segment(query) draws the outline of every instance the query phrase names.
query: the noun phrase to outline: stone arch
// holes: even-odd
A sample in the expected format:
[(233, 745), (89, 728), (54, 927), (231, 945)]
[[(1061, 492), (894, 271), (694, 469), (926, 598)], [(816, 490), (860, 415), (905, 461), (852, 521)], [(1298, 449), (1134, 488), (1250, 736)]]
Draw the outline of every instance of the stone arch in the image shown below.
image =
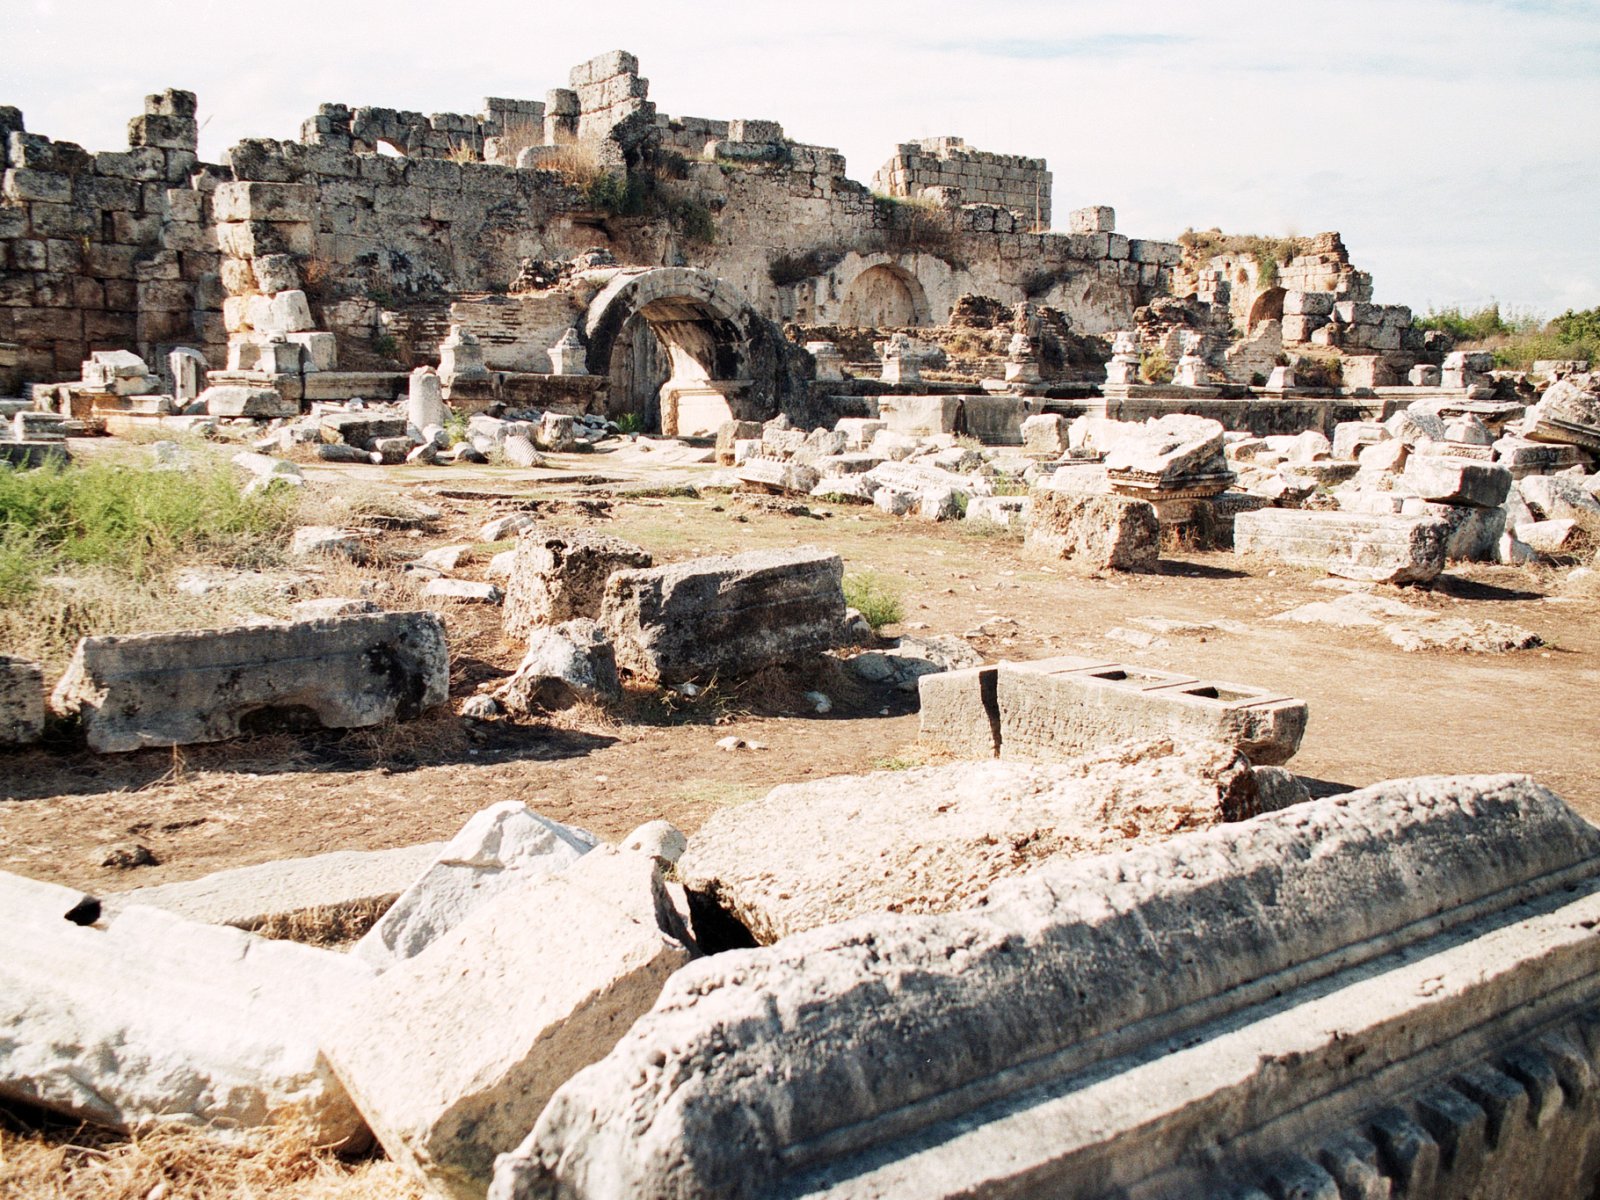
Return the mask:
[(1272, 320), (1283, 320), (1286, 289), (1279, 287), (1271, 287), (1260, 293), (1253, 302), (1248, 315), (1247, 330), (1252, 330), (1263, 321)]
[[(740, 292), (718, 277), (692, 267), (620, 272), (590, 303), (583, 322), (590, 371), (608, 376), (607, 414), (637, 413), (646, 428), (687, 435), (711, 432), (729, 418), (765, 420), (775, 414), (785, 389), (787, 356), (781, 331), (763, 318)], [(651, 354), (647, 334), (655, 339), (656, 351)]]
[(926, 290), (914, 271), (889, 255), (873, 255), (860, 260), (855, 271), (837, 282), (841, 298), (837, 323), (842, 326), (858, 328), (890, 328), (922, 326), (933, 322)]

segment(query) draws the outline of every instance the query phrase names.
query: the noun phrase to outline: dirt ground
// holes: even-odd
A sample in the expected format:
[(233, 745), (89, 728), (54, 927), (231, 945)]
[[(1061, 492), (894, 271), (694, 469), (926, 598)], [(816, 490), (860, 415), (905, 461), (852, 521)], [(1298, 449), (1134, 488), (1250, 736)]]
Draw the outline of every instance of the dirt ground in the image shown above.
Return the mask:
[[(706, 477), (709, 468), (679, 466), (633, 448), (561, 459), (556, 470), (311, 467), (312, 489), (371, 486), (399, 489), (446, 514), (424, 537), (398, 531), (385, 539), (408, 552), (465, 541), (490, 517), (527, 509), (556, 524), (591, 524), (646, 546), (661, 560), (767, 546), (820, 545), (842, 554), (848, 572), (871, 571), (903, 597), (904, 621), (883, 631), (963, 635), (989, 660), (1081, 653), (1278, 690), (1308, 700), (1312, 718), (1300, 753), (1289, 765), (1321, 795), (1403, 775), (1526, 771), (1600, 821), (1600, 718), (1600, 597), (1564, 589), (1562, 572), (1492, 567), (1455, 568), (1431, 590), (1376, 589), (1415, 606), (1532, 629), (1547, 645), (1501, 655), (1401, 650), (1372, 631), (1272, 621), (1278, 612), (1341, 594), (1317, 573), (1220, 553), (1171, 553), (1158, 575), (1085, 577), (1024, 553), (1018, 537), (961, 523), (929, 525), (850, 506), (769, 504), (723, 494), (675, 495), (674, 483)], [(864, 691), (832, 663), (799, 677), (766, 676), (743, 687), (720, 685), (691, 706), (638, 696), (624, 716), (551, 725), (466, 722), (447, 712), (401, 728), (100, 756), (61, 745), (0, 757), (0, 868), (101, 893), (197, 877), (227, 867), (336, 850), (383, 848), (448, 837), (475, 811), (498, 800), (519, 799), (546, 815), (615, 839), (644, 821), (665, 817), (691, 834), (713, 811), (805, 777), (900, 767), (919, 761), (914, 694)], [(452, 636), (454, 701), (510, 672), (520, 655), (500, 634), (497, 609), (461, 606), (443, 610)], [(158, 863), (129, 870), (101, 866), (107, 846), (133, 842), (149, 847)], [(1143, 618), (1167, 618), (1190, 626), (1140, 645)], [(799, 694), (815, 686), (835, 701), (827, 715), (812, 713)], [(732, 733), (766, 747), (722, 752), (714, 743)]]

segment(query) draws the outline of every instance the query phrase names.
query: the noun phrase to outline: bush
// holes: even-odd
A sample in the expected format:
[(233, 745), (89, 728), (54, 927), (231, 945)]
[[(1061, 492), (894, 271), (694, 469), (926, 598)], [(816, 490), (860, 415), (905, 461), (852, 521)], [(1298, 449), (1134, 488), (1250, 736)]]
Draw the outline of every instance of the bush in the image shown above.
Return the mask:
[(1145, 384), (1161, 384), (1170, 383), (1174, 374), (1172, 365), (1164, 352), (1157, 350), (1148, 352), (1141, 356), (1139, 371), (1139, 377)]
[(863, 571), (845, 575), (843, 579), (843, 590), (846, 604), (860, 612), (875, 632), (886, 625), (898, 622), (903, 617), (903, 605), (898, 589), (886, 583), (876, 572)]

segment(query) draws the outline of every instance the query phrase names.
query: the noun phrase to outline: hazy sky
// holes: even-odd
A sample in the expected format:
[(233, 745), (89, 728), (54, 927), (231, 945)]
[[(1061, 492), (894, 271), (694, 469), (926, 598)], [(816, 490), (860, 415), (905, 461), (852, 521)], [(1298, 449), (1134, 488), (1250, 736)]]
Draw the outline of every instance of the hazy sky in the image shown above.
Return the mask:
[(199, 93), (204, 158), (245, 136), (292, 138), (321, 101), (475, 113), (486, 94), (540, 100), (578, 62), (615, 47), (636, 53), (660, 111), (676, 115), (778, 119), (791, 137), (842, 149), (852, 177), (865, 183), (900, 140), (953, 132), (981, 149), (1045, 156), (1054, 174), (1054, 210), (1111, 203), (1124, 234), (1170, 239), (1189, 226), (1270, 235), (1340, 229), (1357, 265), (1374, 273), (1378, 300), (1418, 308), (1487, 302), (1544, 313), (1600, 305), (1600, 0), (1344, 0), (1340, 3), (1039, 0), (876, 2), (865, 0), (535, 3), (524, 0), (227, 3), (205, 0), (6, 0), (0, 16), (0, 102), (22, 107), (30, 130), (99, 150), (120, 148), (144, 94), (174, 85)]

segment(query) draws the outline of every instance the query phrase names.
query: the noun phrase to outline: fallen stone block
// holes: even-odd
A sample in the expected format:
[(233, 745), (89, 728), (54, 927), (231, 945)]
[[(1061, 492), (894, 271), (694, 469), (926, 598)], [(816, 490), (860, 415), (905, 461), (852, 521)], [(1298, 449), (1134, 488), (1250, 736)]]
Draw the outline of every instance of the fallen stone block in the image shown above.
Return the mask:
[(303, 1120), (316, 1142), (335, 1145), (361, 1138), (365, 1125), (317, 1049), (320, 1035), (352, 1002), (369, 969), (343, 955), (221, 927), (192, 923), (153, 908), (129, 907), (103, 928), (90, 927), (99, 906), (75, 892), (0, 873), (0, 1030), (0, 1095), (120, 1130), (138, 1130), (164, 1123), (203, 1125), (223, 1136), (285, 1120)]
[[(1307, 703), (1268, 690), (1093, 659), (1066, 657), (980, 668), (978, 678), (962, 672), (959, 685), (933, 676), (921, 685), (925, 697), (934, 692), (932, 705), (923, 704), (920, 736), (926, 743), (950, 748), (981, 748), (987, 735), (1000, 758), (1058, 762), (1129, 739), (1172, 738), (1216, 742), (1235, 747), (1257, 765), (1287, 762), (1298, 749), (1308, 719)], [(970, 693), (960, 700), (948, 695), (958, 685)], [(981, 676), (993, 671), (993, 683)]]
[(29, 745), (42, 738), (45, 716), (45, 698), (42, 667), (39, 663), (11, 656), (0, 655), (0, 748)]
[(1420, 515), (1443, 521), (1447, 527), (1445, 550), (1447, 562), (1489, 562), (1495, 560), (1497, 545), (1506, 527), (1506, 511), (1503, 507), (1486, 508), (1463, 505), (1424, 502), (1413, 498), (1405, 498), (1399, 511), (1403, 515)]
[(1587, 1196), (1600, 1152), (1596, 1033), (1600, 1025), (1600, 832), (1524, 776), (1401, 780), (1121, 853), (1050, 865), (993, 886), (982, 905), (943, 915), (880, 914), (796, 935), (772, 946), (702, 959), (681, 970), (609, 1055), (558, 1089), (523, 1145), (497, 1162), (493, 1200), (555, 1195), (657, 1197), (857, 1196), (1470, 1195)]
[(731, 420), (722, 423), (718, 428), (715, 446), (716, 461), (720, 466), (735, 466), (734, 444), (739, 441), (759, 440), (763, 433), (760, 422), (750, 421)]
[(1590, 527), (1600, 534), (1600, 502), (1585, 486), (1581, 479), (1568, 475), (1530, 475), (1520, 481), (1517, 486), (1522, 499), (1540, 520), (1571, 520)]
[(212, 741), (287, 728), (357, 728), (413, 718), (448, 698), (448, 652), (443, 625), (432, 612), (405, 612), (361, 615), (317, 621), (167, 633), (82, 638), (49, 703), (55, 714), (80, 721), (90, 748), (102, 753)]
[(962, 398), (957, 396), (918, 396), (886, 395), (879, 398), (879, 417), (889, 432), (908, 436), (921, 437), (953, 433), (957, 431), (962, 409)]
[(1553, 519), (1540, 521), (1519, 523), (1515, 527), (1515, 539), (1537, 554), (1554, 557), (1563, 557), (1579, 553), (1588, 543), (1577, 521), (1570, 519)]
[(427, 598), (451, 600), (461, 603), (474, 603), (496, 605), (503, 603), (504, 593), (499, 586), (491, 583), (450, 578), (436, 578), (428, 581), (420, 593)]
[(1340, 577), (1383, 583), (1424, 583), (1436, 578), (1444, 568), (1448, 526), (1434, 518), (1272, 508), (1240, 513), (1235, 520), (1235, 553), (1240, 554), (1265, 554), (1290, 563), (1320, 568)]
[(1538, 403), (1529, 410), (1525, 431), (1527, 437), (1535, 441), (1570, 444), (1593, 452), (1600, 452), (1600, 375), (1565, 377), (1550, 385)]
[(1468, 459), (1413, 453), (1407, 458), (1402, 476), (1403, 486), (1422, 500), (1437, 503), (1485, 508), (1495, 508), (1504, 503), (1512, 482), (1510, 470), (1495, 464)]
[(101, 898), (105, 913), (116, 913), (135, 905), (160, 909), (190, 921), (254, 931), (291, 924), (295, 918), (321, 914), (334, 917), (343, 912), (391, 905), (434, 860), (445, 843), (436, 842), (379, 851), (342, 851), (230, 869), (185, 882), (138, 888)]
[(766, 943), (873, 912), (950, 912), (973, 905), (998, 879), (1027, 872), (1047, 862), (1129, 848), (1185, 830), (1257, 815), (1255, 782), (1248, 763), (1229, 746), (1165, 741), (1121, 744), (1104, 753), (1051, 764), (971, 763), (831, 778), (776, 787), (765, 798), (712, 814), (677, 865), (700, 945), (709, 950)]
[(930, 674), (971, 669), (982, 662), (982, 656), (961, 638), (950, 635), (919, 636), (902, 635), (890, 646), (865, 652), (846, 660), (846, 666), (860, 679), (870, 684), (896, 687), (901, 691), (916, 692), (921, 678)]
[(304, 557), (321, 554), (327, 554), (354, 559), (361, 555), (360, 536), (354, 530), (325, 526), (303, 526), (295, 530), (291, 540), (290, 552), (293, 557)]
[(1156, 511), (1149, 501), (1122, 496), (1084, 493), (1041, 485), (1033, 491), (1024, 534), (1024, 550), (1070, 561), (1086, 570), (1155, 571), (1159, 562), (1160, 526)]
[(297, 416), (300, 410), (299, 401), (286, 399), (277, 389), (248, 387), (239, 385), (220, 385), (208, 388), (200, 394), (196, 401), (209, 416), (217, 417), (267, 419)]
[(326, 443), (344, 443), (365, 451), (371, 451), (374, 440), (405, 437), (407, 420), (404, 415), (390, 415), (361, 411), (325, 412), (319, 420), (318, 431), (322, 441)]
[(1056, 414), (1035, 414), (1024, 419), (1021, 424), (1021, 431), (1023, 451), (1027, 455), (1048, 458), (1055, 458), (1066, 452), (1069, 444), (1066, 418)]
[(821, 477), (819, 471), (813, 467), (796, 461), (765, 458), (749, 458), (735, 470), (741, 485), (770, 493), (807, 495), (815, 487)]
[(72, 461), (71, 455), (63, 441), (27, 440), (12, 441), (0, 440), (0, 463), (18, 469), (34, 469), (49, 463), (56, 463), (64, 466)]
[(546, 819), (518, 801), (502, 801), (479, 812), (412, 874), (394, 903), (350, 952), (380, 970), (414, 957), (494, 897), (538, 877), (565, 869), (599, 843), (589, 832)]
[(771, 666), (807, 657), (832, 647), (843, 621), (842, 562), (838, 556), (806, 546), (792, 550), (758, 550), (732, 556), (703, 557), (656, 568), (617, 571), (607, 580), (600, 622), (612, 638), (618, 667), (642, 679), (671, 683), (718, 677), (737, 678)]
[(445, 1196), (483, 1197), (496, 1156), (524, 1136), (555, 1089), (578, 1070), (604, 1056), (633, 1021), (653, 1003), (666, 979), (688, 960), (654, 857), (601, 847), (587, 854), (566, 870), (534, 879), (497, 896), (416, 956), (385, 971), (359, 997), (324, 1043), (329, 1059), (388, 1154), (422, 1175), (431, 1189)]
[(536, 627), (528, 634), (528, 648), (517, 670), (495, 694), (508, 711), (522, 715), (535, 715), (563, 710), (583, 702), (603, 704), (619, 697), (620, 689), (615, 653), (603, 629), (594, 620), (579, 618), (558, 625)]
[(606, 582), (616, 570), (653, 566), (653, 557), (640, 547), (616, 538), (585, 530), (555, 532), (533, 528), (519, 534), (512, 570), (508, 580), (503, 625), (508, 635), (526, 639), (535, 628), (579, 618), (596, 619), (600, 615)]

